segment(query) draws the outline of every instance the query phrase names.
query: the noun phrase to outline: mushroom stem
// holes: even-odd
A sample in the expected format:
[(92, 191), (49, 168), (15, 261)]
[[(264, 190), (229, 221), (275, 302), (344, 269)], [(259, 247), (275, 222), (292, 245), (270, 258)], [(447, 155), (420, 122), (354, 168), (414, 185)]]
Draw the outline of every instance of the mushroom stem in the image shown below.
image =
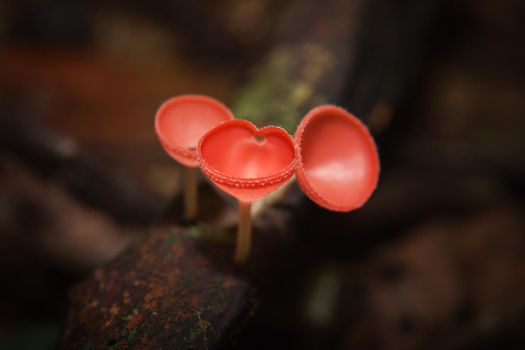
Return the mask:
[(234, 261), (238, 264), (243, 264), (247, 259), (249, 255), (251, 248), (251, 203), (239, 202), (239, 218), (238, 231), (236, 239), (236, 245), (234, 257)]
[(195, 220), (197, 216), (198, 206), (197, 183), (197, 168), (189, 167), (185, 167), (184, 176), (184, 216), (186, 220), (191, 221)]

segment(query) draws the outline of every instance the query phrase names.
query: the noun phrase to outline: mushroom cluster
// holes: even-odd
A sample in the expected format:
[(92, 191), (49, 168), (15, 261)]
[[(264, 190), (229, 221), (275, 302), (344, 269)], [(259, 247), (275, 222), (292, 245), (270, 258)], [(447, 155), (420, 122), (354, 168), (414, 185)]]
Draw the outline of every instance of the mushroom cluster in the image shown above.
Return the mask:
[[(156, 115), (156, 131), (164, 148), (175, 160), (192, 169), (199, 166), (204, 174), (219, 188), (239, 200), (239, 222), (234, 259), (237, 263), (244, 263), (249, 255), (251, 244), (251, 204), (256, 200), (270, 193), (286, 183), (295, 175), (301, 189), (312, 201), (329, 210), (343, 212), (351, 211), (364, 205), (375, 189), (378, 181), (380, 167), (376, 145), (366, 126), (353, 115), (344, 109), (333, 105), (325, 105), (314, 108), (302, 119), (293, 138), (283, 129), (277, 126), (267, 126), (260, 129), (248, 121), (234, 118), (231, 112), (221, 103), (209, 97), (197, 95), (183, 95), (169, 100), (162, 105)], [(196, 211), (196, 191), (194, 181), (187, 181), (185, 201), (187, 219), (194, 218)]]

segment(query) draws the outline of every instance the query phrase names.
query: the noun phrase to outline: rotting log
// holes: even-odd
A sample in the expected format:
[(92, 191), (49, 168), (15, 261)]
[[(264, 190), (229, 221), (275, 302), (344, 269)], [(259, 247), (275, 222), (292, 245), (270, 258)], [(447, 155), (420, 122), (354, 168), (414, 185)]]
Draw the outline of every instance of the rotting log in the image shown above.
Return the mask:
[[(254, 252), (247, 265), (241, 268), (232, 266), (234, 232), (231, 220), (216, 221), (212, 226), (174, 227), (152, 229), (145, 240), (136, 244), (117, 260), (101, 269), (71, 291), (70, 308), (60, 348), (142, 348), (166, 346), (185, 348), (214, 348), (231, 344), (232, 331), (238, 331), (257, 303), (249, 282), (264, 278), (271, 265), (279, 263), (276, 257), (293, 235), (296, 220), (300, 217), (304, 198), (293, 182), (287, 189), (254, 220)], [(280, 28), (279, 40), (245, 88), (240, 91), (233, 108), (238, 117), (251, 119), (260, 127), (270, 123), (280, 125), (292, 133), (306, 111), (317, 104), (341, 102), (347, 85), (347, 78), (359, 54), (356, 45), (360, 35), (360, 20), (370, 2), (363, 0), (354, 1), (332, 0), (321, 3), (312, 1), (294, 1), (289, 8)], [(224, 218), (232, 215), (231, 206), (223, 205)]]
[[(107, 268), (96, 271), (92, 277), (75, 287), (64, 334), (62, 339), (61, 348), (99, 349), (103, 348), (122, 349), (126, 348), (151, 349), (197, 349), (216, 348), (228, 343), (257, 302), (253, 288), (246, 282), (230, 274), (216, 270), (208, 258), (209, 240), (216, 242), (221, 239), (215, 233), (191, 227), (185, 229), (173, 227), (159, 230), (138, 242), (132, 250), (118, 258)], [(229, 259), (229, 249), (222, 249), (223, 259)], [(214, 255), (220, 251), (214, 244)]]

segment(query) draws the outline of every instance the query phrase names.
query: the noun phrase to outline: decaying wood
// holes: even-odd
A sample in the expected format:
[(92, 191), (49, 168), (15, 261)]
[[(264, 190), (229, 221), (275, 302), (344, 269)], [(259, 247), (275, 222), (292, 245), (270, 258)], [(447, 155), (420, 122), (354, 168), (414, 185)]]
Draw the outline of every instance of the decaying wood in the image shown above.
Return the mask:
[[(195, 349), (215, 348), (229, 342), (231, 337), (238, 331), (237, 327), (249, 316), (256, 302), (254, 291), (248, 283), (228, 273), (218, 271), (209, 258), (209, 240), (216, 242), (221, 240), (220, 233), (192, 227), (184, 229), (173, 227), (153, 232), (144, 240), (137, 243), (133, 249), (119, 258), (106, 268), (98, 271), (86, 281), (80, 284), (72, 291), (73, 299), (68, 316), (67, 325), (61, 344), (62, 349), (79, 348), (98, 349), (102, 348), (125, 349), (129, 348), (146, 349)], [(222, 259), (229, 259), (229, 249), (223, 249)]]

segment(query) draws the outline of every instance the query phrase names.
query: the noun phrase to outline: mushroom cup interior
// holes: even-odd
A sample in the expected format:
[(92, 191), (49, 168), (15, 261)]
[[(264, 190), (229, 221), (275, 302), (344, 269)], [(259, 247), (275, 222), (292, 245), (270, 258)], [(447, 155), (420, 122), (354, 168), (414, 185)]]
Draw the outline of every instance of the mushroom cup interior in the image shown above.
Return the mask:
[(235, 120), (218, 126), (209, 132), (202, 141), (200, 148), (201, 156), (208, 166), (228, 177), (242, 179), (254, 179), (270, 177), (277, 175), (288, 168), (295, 162), (296, 156), (295, 146), (293, 140), (284, 130), (273, 127), (269, 127), (258, 130), (250, 123), (240, 120)]
[(171, 147), (177, 147), (185, 149), (192, 152), (196, 152), (196, 148), (200, 139), (204, 133), (215, 125), (233, 118), (232, 114), (225, 106), (211, 98), (195, 95), (187, 95), (174, 98), (164, 103), (159, 110), (156, 121), (157, 127), (157, 131), (162, 140)]
[(373, 140), (365, 126), (354, 117), (345, 111), (337, 107), (332, 106), (317, 111), (306, 120), (300, 139), (300, 148), (302, 163), (301, 172), (309, 188), (317, 198), (311, 198), (328, 209), (340, 211), (349, 211), (363, 205), (376, 187), (379, 170), (379, 162), (375, 145)]

